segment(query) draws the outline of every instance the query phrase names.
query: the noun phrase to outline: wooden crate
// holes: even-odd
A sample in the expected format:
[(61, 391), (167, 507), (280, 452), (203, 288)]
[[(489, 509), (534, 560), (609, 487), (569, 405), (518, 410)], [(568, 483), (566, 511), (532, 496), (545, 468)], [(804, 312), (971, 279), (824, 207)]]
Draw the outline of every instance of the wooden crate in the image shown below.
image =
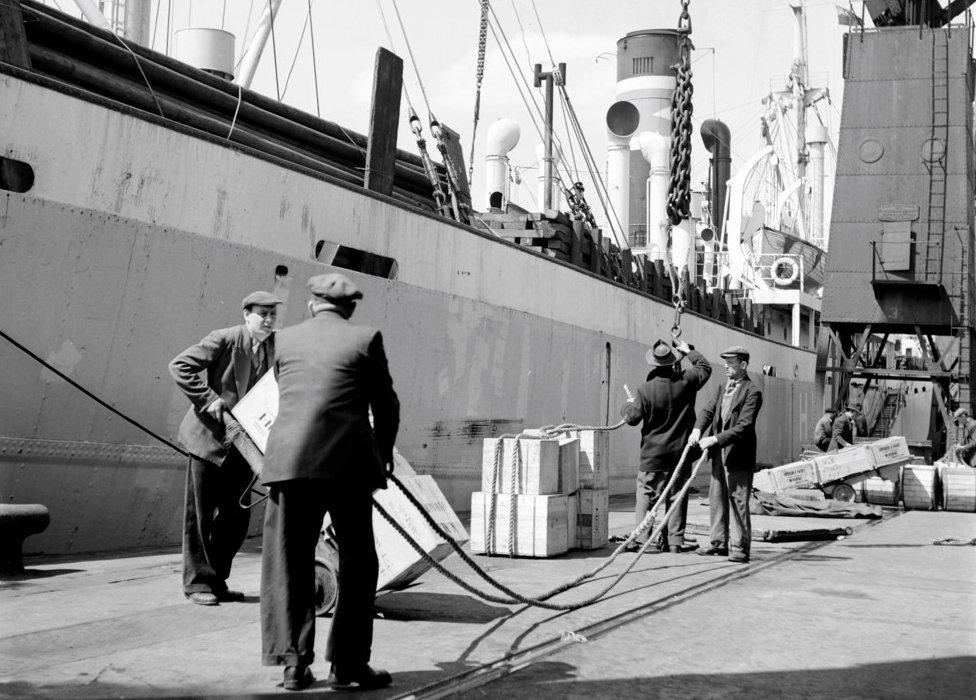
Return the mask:
[(608, 488), (609, 476), (609, 470), (610, 440), (609, 431), (603, 430), (589, 430), (585, 431), (575, 431), (568, 434), (579, 439), (579, 485), (586, 488), (603, 489)]
[[(379, 565), (377, 589), (396, 587), (409, 582), (427, 570), (429, 566), (390, 524), (374, 510), (373, 517), (374, 537)], [(396, 486), (392, 485), (386, 489), (375, 491), (374, 498), (413, 538), (421, 547), (437, 561), (441, 561), (452, 553), (453, 549), (440, 538)], [(468, 541), (468, 534), (431, 475), (399, 475), (400, 481), (424, 506), (438, 524), (454, 539), (463, 544)]]
[(815, 465), (812, 461), (799, 461), (771, 469), (777, 492), (792, 488), (801, 488), (816, 485), (817, 481), (817, 471)]
[(753, 479), (752, 488), (767, 493), (777, 493), (777, 487), (771, 470), (767, 469), (755, 473)]
[(495, 501), (493, 544), (493, 554), (531, 557), (550, 557), (566, 552), (569, 545), (568, 497), (564, 495), (515, 495), (516, 527), (514, 552), (509, 552), (509, 521), (513, 495), (505, 493), (496, 494), (473, 492), (471, 504), (471, 534), (470, 545), (472, 553), (483, 554), (487, 552), (488, 527), (492, 496)]
[(582, 488), (578, 494), (578, 508), (576, 520), (576, 548), (587, 550), (598, 549), (606, 545), (608, 541), (609, 499), (609, 492), (607, 488), (599, 489)]
[[(532, 495), (567, 494), (579, 488), (579, 442), (575, 439), (544, 439), (523, 437), (518, 439), (521, 458), (521, 468), (518, 478), (518, 493)], [(503, 439), (502, 458), (497, 478), (493, 483), (495, 453), (499, 438), (486, 438), (483, 443), (482, 492), (511, 493), (512, 461), (516, 438)]]
[(850, 476), (872, 471), (875, 463), (871, 453), (864, 444), (833, 452), (827, 453), (816, 457), (812, 460), (816, 467), (818, 482), (822, 484), (845, 479)]
[(892, 465), (909, 463), (912, 459), (906, 439), (900, 436), (894, 436), (877, 440), (864, 445), (869, 451), (873, 459), (875, 468), (879, 468)]

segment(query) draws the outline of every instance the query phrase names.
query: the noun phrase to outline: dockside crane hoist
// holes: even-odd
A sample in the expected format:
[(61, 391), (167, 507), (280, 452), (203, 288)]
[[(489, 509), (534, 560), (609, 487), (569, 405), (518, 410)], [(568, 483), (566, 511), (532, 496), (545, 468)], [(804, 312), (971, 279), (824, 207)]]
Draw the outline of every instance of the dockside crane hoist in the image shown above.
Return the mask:
[[(972, 411), (976, 284), (973, 273), (974, 194), (973, 131), (973, 81), (971, 0), (951, 2), (945, 7), (933, 0), (865, 0), (875, 28), (856, 27), (844, 37), (844, 93), (822, 320), (826, 328), (818, 355), (818, 369), (830, 402), (839, 407), (847, 401), (852, 379), (862, 380), (865, 391), (885, 380), (930, 385), (932, 398), (927, 445), (932, 457), (943, 454), (952, 411), (959, 406)], [(891, 362), (890, 343), (898, 336), (909, 336), (920, 350), (919, 364)], [(952, 19), (965, 11), (964, 23), (951, 24)]]

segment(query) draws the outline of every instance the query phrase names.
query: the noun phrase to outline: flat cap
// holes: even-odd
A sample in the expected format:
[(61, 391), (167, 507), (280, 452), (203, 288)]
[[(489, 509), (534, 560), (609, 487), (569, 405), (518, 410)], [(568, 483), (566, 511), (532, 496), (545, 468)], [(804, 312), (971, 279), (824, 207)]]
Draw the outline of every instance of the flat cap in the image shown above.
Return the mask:
[(952, 417), (953, 419), (957, 419), (964, 415), (968, 415), (967, 409), (963, 408), (958, 408), (953, 412)]
[(662, 341), (658, 339), (651, 348), (646, 352), (646, 360), (650, 365), (660, 367), (668, 367), (674, 365), (678, 360), (677, 356), (673, 353), (671, 347)]
[(855, 404), (851, 404), (846, 407), (846, 410), (856, 413), (861, 413), (861, 407)]
[(326, 302), (339, 304), (348, 303), (363, 298), (363, 294), (349, 278), (340, 273), (329, 273), (312, 277), (308, 281), (308, 288), (311, 294), (318, 299)]
[(725, 358), (736, 358), (742, 360), (748, 361), (750, 357), (749, 351), (744, 346), (732, 346), (720, 353), (720, 357)]
[(284, 303), (281, 299), (271, 293), (264, 291), (256, 291), (247, 295), (242, 302), (242, 309), (247, 309), (252, 306), (256, 305), (267, 306), (274, 306)]

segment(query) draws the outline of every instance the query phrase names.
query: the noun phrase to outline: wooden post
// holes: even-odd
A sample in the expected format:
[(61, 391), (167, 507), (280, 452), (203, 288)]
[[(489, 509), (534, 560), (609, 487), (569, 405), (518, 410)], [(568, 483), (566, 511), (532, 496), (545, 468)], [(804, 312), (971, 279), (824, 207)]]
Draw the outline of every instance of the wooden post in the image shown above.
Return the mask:
[(21, 7), (19, 0), (4, 0), (0, 5), (0, 61), (22, 68), (30, 70), (31, 66), (28, 44), (25, 31)]
[(403, 60), (383, 47), (377, 50), (374, 73), (373, 89), (364, 178), (364, 185), (367, 189), (390, 196), (393, 191), (398, 126), (400, 115), (400, 103), (402, 88)]
[(585, 228), (583, 222), (575, 219), (572, 223), (572, 230), (570, 236), (570, 262), (575, 266), (582, 267), (582, 245)]
[(602, 232), (600, 228), (596, 228), (592, 230), (593, 244), (590, 269), (594, 274), (601, 275), (602, 251), (603, 251), (602, 240)]
[[(441, 122), (441, 128), (449, 157), (455, 169), (457, 177), (458, 195), (460, 203), (467, 211), (471, 212), (471, 202), (470, 183), (468, 183), (463, 150), (458, 133)], [(465, 217), (464, 222), (468, 223)]]
[(628, 247), (621, 250), (622, 275), (624, 284), (630, 285), (633, 277), (632, 264), (633, 259), (631, 250)]

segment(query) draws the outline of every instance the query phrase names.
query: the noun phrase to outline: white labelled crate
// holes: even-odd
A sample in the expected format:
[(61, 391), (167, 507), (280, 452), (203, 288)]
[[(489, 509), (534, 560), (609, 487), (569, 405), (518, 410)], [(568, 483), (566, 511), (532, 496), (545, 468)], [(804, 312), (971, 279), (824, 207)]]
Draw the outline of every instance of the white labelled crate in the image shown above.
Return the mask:
[(792, 488), (801, 488), (816, 485), (817, 481), (817, 471), (813, 461), (799, 461), (770, 469), (778, 492)]
[(516, 524), (514, 553), (509, 551), (509, 523), (513, 494), (473, 492), (471, 504), (471, 551), (480, 554), (487, 553), (487, 539), (491, 497), (495, 498), (495, 517), (493, 539), (493, 553), (501, 555), (512, 555), (530, 557), (550, 557), (568, 551), (569, 539), (568, 527), (569, 497), (564, 495), (515, 495)]
[(901, 436), (894, 436), (869, 442), (864, 444), (871, 453), (875, 469), (890, 465), (898, 465), (910, 462), (912, 458), (906, 439)]
[(578, 438), (580, 442), (579, 477), (579, 486), (597, 489), (608, 488), (609, 478), (610, 434), (605, 430), (570, 431), (569, 436)]
[[(517, 438), (486, 438), (483, 442), (482, 477), (482, 492), (511, 493), (512, 487), (513, 452), (518, 441), (521, 461), (518, 477), (517, 492), (521, 494), (540, 495), (569, 494), (579, 488), (579, 442), (572, 438), (555, 439), (543, 439), (531, 437)], [(494, 481), (496, 450), (500, 439), (502, 443), (501, 461)]]
[(874, 467), (873, 457), (866, 444), (848, 448), (834, 452), (830, 452), (816, 457), (812, 460), (816, 466), (818, 483), (823, 484), (841, 480), (851, 476), (871, 471)]
[(753, 489), (768, 493), (777, 493), (777, 488), (774, 477), (771, 469), (766, 469), (755, 473), (753, 476), (753, 481), (752, 485)]

